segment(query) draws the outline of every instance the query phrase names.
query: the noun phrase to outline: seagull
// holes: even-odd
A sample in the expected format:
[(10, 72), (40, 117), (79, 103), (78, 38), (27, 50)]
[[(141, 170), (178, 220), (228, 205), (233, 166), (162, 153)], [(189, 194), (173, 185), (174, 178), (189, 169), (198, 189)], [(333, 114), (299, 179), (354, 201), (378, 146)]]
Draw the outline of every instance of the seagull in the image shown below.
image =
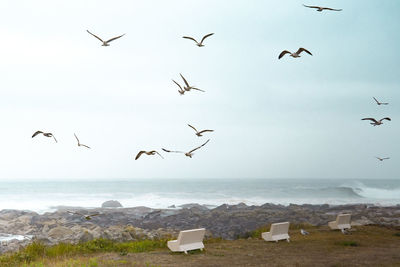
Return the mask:
[(53, 138), (57, 144), (57, 141), (53, 134), (51, 133), (46, 133), (41, 131), (37, 131), (32, 135), (32, 139), (33, 138), (39, 134), (43, 134), (43, 136), (48, 137), (53, 137)]
[(74, 135), (78, 143), (78, 146), (82, 146), (87, 148), (90, 149), (90, 147), (86, 145), (80, 143), (80, 142), (78, 138), (74, 132)]
[(162, 158), (164, 159), (161, 154), (160, 155), (157, 151), (153, 150), (154, 151), (141, 151), (136, 155), (135, 160), (139, 159), (139, 157), (143, 154), (149, 155), (153, 155), (157, 154)]
[(309, 235), (309, 232), (305, 231), (307, 230), (301, 229), (300, 230), (301, 234), (304, 235)]
[(190, 91), (191, 89), (200, 91), (204, 92), (206, 91), (197, 88), (193, 86), (190, 86), (189, 84), (182, 74), (180, 74), (180, 75), (184, 82), (186, 86), (184, 86), (184, 90), (186, 91)]
[(86, 215), (79, 213), (80, 212), (66, 211), (71, 214), (76, 215), (83, 216), (81, 217), (88, 221), (92, 219), (92, 217), (96, 216), (101, 215), (101, 213), (97, 213)]
[(109, 42), (113, 41), (120, 38), (126, 34), (119, 35), (121, 36), (114, 37), (106, 41), (103, 40), (99, 37), (92, 33), (88, 30), (87, 31), (87, 32), (99, 40), (103, 43), (102, 46), (109, 46)]
[(375, 157), (380, 161), (382, 161), (390, 159), (390, 157), (381, 158), (379, 157)]
[(341, 231), (344, 235), (347, 235), (351, 233), (346, 229), (342, 228)]
[(300, 48), (294, 53), (289, 52), (291, 51), (286, 50), (282, 51), (279, 56), (278, 59), (280, 59), (286, 54), (290, 54), (291, 57), (296, 58), (300, 57), (300, 53), (304, 51), (305, 52), (309, 54), (310, 55), (311, 55), (313, 54), (306, 49), (304, 48)]
[(190, 158), (192, 158), (193, 154), (193, 152), (199, 149), (205, 145), (211, 140), (209, 138), (205, 143), (196, 148), (189, 151), (190, 152), (177, 151), (173, 151), (162, 148), (163, 151), (170, 153), (181, 153), (186, 154), (184, 155)]
[(369, 124), (372, 124), (370, 125), (377, 126), (383, 124), (383, 120), (387, 120), (390, 121), (392, 120), (388, 117), (384, 117), (386, 118), (383, 118), (378, 121), (376, 119), (372, 118), (364, 118), (361, 120), (370, 120), (373, 122)]
[(203, 130), (199, 132), (196, 128), (189, 124), (187, 125), (192, 128), (196, 133), (197, 136), (199, 137), (203, 136), (202, 133), (207, 132), (212, 132), (215, 130)]
[(181, 94), (179, 95), (184, 95), (185, 91), (181, 86), (181, 85), (174, 80), (172, 80), (180, 89), (177, 91)]
[(204, 45), (203, 46), (203, 41), (207, 38), (213, 35), (215, 33), (211, 33), (206, 35), (202, 38), (202, 39), (200, 43), (195, 39), (192, 37), (187, 36), (183, 36), (183, 38), (193, 40), (195, 43), (196, 41), (196, 45), (199, 47), (203, 47)]
[(314, 8), (318, 10), (315, 11), (322, 12), (323, 10), (338, 11), (342, 11), (342, 9), (335, 9), (326, 7), (314, 6), (308, 6), (303, 4), (303, 6), (310, 8)]
[(387, 105), (390, 103), (384, 103), (380, 102), (374, 97), (372, 98), (376, 101), (377, 105)]

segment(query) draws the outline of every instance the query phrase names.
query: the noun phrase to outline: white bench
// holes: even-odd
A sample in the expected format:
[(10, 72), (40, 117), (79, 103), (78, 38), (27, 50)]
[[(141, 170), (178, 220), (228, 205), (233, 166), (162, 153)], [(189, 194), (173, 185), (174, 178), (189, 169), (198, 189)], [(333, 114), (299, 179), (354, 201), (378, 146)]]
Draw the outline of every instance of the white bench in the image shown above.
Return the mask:
[(341, 229), (339, 230), (346, 229), (350, 229), (351, 227), (350, 222), (351, 224), (351, 214), (341, 214), (337, 216), (336, 220), (328, 223), (328, 226), (332, 229)]
[(183, 251), (186, 255), (188, 250), (194, 250), (198, 249), (203, 250), (204, 246), (203, 241), (202, 243), (205, 233), (205, 228), (199, 228), (201, 229), (196, 229), (181, 231), (180, 232), (178, 237), (177, 240), (172, 240), (167, 242), (167, 245), (170, 250), (174, 252), (181, 252)]
[(280, 240), (287, 240), (287, 242), (290, 242), (290, 237), (288, 234), (289, 226), (289, 222), (284, 222), (280, 223), (277, 223), (271, 224), (270, 232), (266, 232), (262, 233), (262, 238), (266, 241), (274, 241), (278, 242)]

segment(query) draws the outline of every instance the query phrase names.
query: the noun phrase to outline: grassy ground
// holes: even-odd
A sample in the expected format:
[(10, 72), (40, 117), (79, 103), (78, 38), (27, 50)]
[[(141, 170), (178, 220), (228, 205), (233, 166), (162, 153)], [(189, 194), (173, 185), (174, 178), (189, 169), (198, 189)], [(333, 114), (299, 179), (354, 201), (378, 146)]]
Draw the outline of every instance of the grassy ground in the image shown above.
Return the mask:
[(319, 228), (311, 227), (304, 228), (310, 232), (310, 236), (301, 236), (298, 229), (290, 229), (291, 242), (281, 241), (277, 243), (264, 241), (259, 238), (259, 231), (249, 234), (258, 238), (244, 239), (229, 241), (215, 239), (207, 241), (203, 252), (195, 251), (186, 255), (182, 253), (172, 253), (165, 247), (165, 241), (142, 241), (118, 244), (106, 240), (90, 242), (78, 245), (61, 245), (53, 247), (45, 247), (37, 244), (16, 254), (0, 256), (0, 266), (152, 266), (400, 266), (400, 231), (376, 226), (355, 227), (350, 235), (344, 235), (339, 231), (331, 231), (324, 227)]

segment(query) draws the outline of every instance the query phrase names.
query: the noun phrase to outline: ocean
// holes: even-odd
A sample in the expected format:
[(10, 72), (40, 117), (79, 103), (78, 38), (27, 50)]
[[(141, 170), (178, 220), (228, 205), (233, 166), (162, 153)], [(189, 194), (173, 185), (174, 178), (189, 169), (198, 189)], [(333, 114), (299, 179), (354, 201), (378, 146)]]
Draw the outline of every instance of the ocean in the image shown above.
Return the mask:
[(338, 204), (367, 203), (385, 206), (400, 204), (400, 180), (379, 180), (303, 179), (190, 179), (186, 180), (180, 179), (150, 179), (146, 180), (114, 181), (12, 181), (0, 182), (0, 210), (7, 209), (29, 210), (42, 213), (56, 210), (58, 206), (76, 206), (89, 208), (100, 207), (103, 202), (109, 200), (117, 200), (125, 207), (145, 206), (153, 208), (166, 208), (172, 205), (178, 206), (183, 204), (194, 203), (204, 204), (213, 207), (223, 204), (237, 204), (241, 202), (251, 205), (261, 205), (265, 203), (271, 203), (287, 205), (291, 203), (298, 204)]

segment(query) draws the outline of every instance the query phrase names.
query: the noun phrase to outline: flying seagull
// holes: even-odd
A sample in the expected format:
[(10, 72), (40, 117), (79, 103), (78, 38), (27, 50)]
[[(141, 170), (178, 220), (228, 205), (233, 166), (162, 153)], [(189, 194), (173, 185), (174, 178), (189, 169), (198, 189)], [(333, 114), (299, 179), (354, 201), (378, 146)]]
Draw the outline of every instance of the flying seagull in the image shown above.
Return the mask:
[(153, 155), (157, 154), (162, 158), (164, 159), (161, 154), (160, 155), (157, 151), (153, 150), (154, 151), (141, 151), (136, 155), (135, 160), (139, 159), (139, 157), (143, 154), (149, 155)]
[(206, 91), (197, 88), (193, 86), (190, 86), (189, 84), (182, 74), (180, 74), (180, 75), (183, 80), (185, 84), (184, 89), (185, 91), (196, 90), (204, 92)]
[(80, 143), (80, 142), (76, 134), (74, 132), (74, 135), (78, 143), (78, 146), (82, 146), (87, 148), (90, 149), (90, 147), (86, 145)]
[(120, 38), (126, 34), (119, 35), (121, 36), (114, 37), (106, 41), (102, 40), (101, 38), (96, 35), (92, 33), (88, 30), (87, 31), (87, 32), (99, 40), (103, 43), (102, 46), (109, 46), (109, 42), (113, 41)]
[(57, 144), (57, 141), (53, 134), (51, 133), (46, 133), (41, 131), (37, 131), (32, 135), (32, 139), (33, 138), (39, 134), (41, 134), (46, 137), (53, 137), (53, 138)]
[(377, 126), (383, 124), (383, 120), (387, 120), (390, 121), (392, 120), (388, 117), (386, 117), (379, 120), (379, 121), (374, 118), (364, 118), (361, 120), (369, 120), (373, 122), (369, 124), (372, 124), (370, 125)]
[(384, 103), (380, 102), (374, 97), (372, 98), (376, 101), (377, 105), (387, 105), (390, 103)]
[(71, 214), (76, 215), (83, 216), (81, 217), (88, 221), (89, 220), (93, 219), (91, 218), (95, 216), (101, 215), (101, 213), (97, 213), (86, 215), (79, 213), (80, 212), (66, 211)]
[(192, 125), (188, 124), (188, 126), (192, 128), (196, 133), (197, 136), (199, 137), (203, 136), (202, 133), (208, 132), (212, 132), (215, 130), (205, 130), (199, 131), (194, 127)]
[(309, 232), (305, 231), (307, 230), (301, 229), (300, 231), (302, 235), (309, 235)]
[(375, 157), (380, 161), (382, 161), (390, 159), (390, 157), (381, 158), (379, 157)]
[(291, 57), (296, 58), (300, 57), (300, 53), (304, 51), (305, 52), (309, 54), (310, 55), (312, 55), (312, 53), (306, 49), (304, 48), (300, 48), (296, 51), (298, 52), (293, 53), (287, 50), (282, 51), (279, 56), (278, 59), (280, 59), (286, 54), (290, 54)]
[(303, 4), (303, 6), (310, 8), (314, 8), (318, 10), (315, 11), (322, 12), (323, 10), (338, 11), (342, 11), (342, 9), (335, 9), (326, 7), (314, 6), (308, 6)]
[(181, 85), (174, 80), (172, 80), (180, 89), (177, 91), (181, 94), (179, 95), (184, 95), (185, 91), (181, 86)]
[(170, 153), (182, 153), (186, 156), (190, 158), (192, 158), (193, 154), (193, 152), (199, 149), (205, 145), (211, 140), (209, 138), (205, 143), (196, 148), (189, 151), (190, 152), (177, 151), (173, 151), (162, 148), (163, 151)]
[(195, 44), (199, 47), (203, 47), (204, 46), (203, 43), (205, 39), (213, 35), (215, 33), (212, 33), (205, 35), (202, 39), (200, 43), (195, 39), (192, 37), (187, 36), (183, 36), (183, 38), (192, 40), (197, 43)]

